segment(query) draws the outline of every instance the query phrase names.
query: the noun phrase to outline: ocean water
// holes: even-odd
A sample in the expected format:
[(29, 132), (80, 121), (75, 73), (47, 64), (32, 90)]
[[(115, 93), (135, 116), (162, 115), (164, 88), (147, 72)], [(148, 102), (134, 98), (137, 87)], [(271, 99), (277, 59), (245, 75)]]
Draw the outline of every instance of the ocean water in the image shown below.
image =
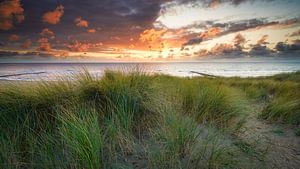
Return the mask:
[(151, 74), (156, 73), (167, 74), (175, 76), (201, 76), (198, 74), (192, 72), (206, 73), (206, 74), (229, 77), (236, 76), (243, 77), (247, 77), (268, 76), (280, 73), (285, 73), (289, 72), (300, 71), (300, 60), (292, 60), (286, 61), (280, 60), (282, 61), (216, 61), (194, 62), (169, 62), (161, 63), (163, 62), (155, 63), (0, 63), (0, 80), (17, 80), (28, 81), (47, 80), (51, 81), (60, 79), (63, 77), (71, 77), (77, 74), (84, 69), (88, 70), (92, 75), (100, 77), (103, 75), (104, 71), (108, 69), (115, 70), (130, 71), (136, 69), (137, 67), (143, 71)]

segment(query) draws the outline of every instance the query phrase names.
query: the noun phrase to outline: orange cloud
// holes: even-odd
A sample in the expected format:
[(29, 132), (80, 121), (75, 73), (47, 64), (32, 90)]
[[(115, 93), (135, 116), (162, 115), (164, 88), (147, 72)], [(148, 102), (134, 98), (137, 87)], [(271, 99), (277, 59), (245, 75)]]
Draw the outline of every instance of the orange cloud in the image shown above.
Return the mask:
[(84, 21), (81, 17), (79, 17), (75, 19), (75, 24), (79, 27), (88, 27), (88, 23), (85, 19)]
[(59, 5), (54, 11), (46, 12), (42, 17), (43, 21), (47, 23), (55, 25), (56, 24), (60, 22), (60, 18), (63, 16), (64, 12), (64, 7), (61, 5)]
[(51, 44), (49, 42), (47, 38), (40, 38), (38, 41), (39, 45), (38, 50), (43, 51), (47, 51), (47, 52), (52, 50)]
[(95, 33), (96, 31), (96, 29), (88, 29), (87, 32), (90, 33)]
[(221, 44), (217, 44), (213, 47), (211, 48), (210, 52), (213, 54), (221, 54), (227, 52), (225, 51), (230, 51), (234, 50), (234, 47), (232, 45), (223, 43)]
[(20, 2), (20, 0), (4, 0), (4, 1), (0, 3), (0, 30), (9, 30), (13, 28), (14, 20), (18, 21), (16, 22), (18, 23), (22, 23), (20, 22), (24, 21), (24, 10), (21, 5)]
[(30, 39), (26, 39), (22, 45), (23, 48), (27, 49), (32, 45), (32, 41)]
[(268, 37), (268, 35), (265, 35), (261, 37), (262, 38), (258, 40), (257, 43), (259, 45), (264, 45), (268, 43), (267, 41), (266, 43), (266, 41)]
[(245, 45), (244, 44), (246, 41), (245, 37), (239, 33), (234, 37), (234, 41), (233, 39), (235, 46)]
[(84, 52), (88, 51), (88, 50), (92, 45), (88, 43), (82, 43), (76, 40), (71, 43), (65, 46), (71, 51), (78, 52)]
[(194, 56), (195, 55), (199, 57), (207, 56), (209, 53), (209, 51), (205, 49), (201, 49), (197, 52), (194, 52)]
[(214, 27), (210, 28), (206, 31), (201, 33), (199, 37), (203, 39), (208, 39), (216, 36), (220, 34), (221, 33), (221, 29), (218, 27)]
[(219, 0), (212, 0), (209, 5), (210, 8), (217, 8), (220, 4)]
[(142, 42), (148, 42), (150, 43), (160, 40), (163, 35), (167, 32), (167, 29), (156, 30), (154, 29), (148, 29), (144, 31), (140, 34), (139, 40)]
[(129, 46), (130, 50), (131, 49), (135, 48), (135, 46), (136, 45), (132, 44), (130, 45)]
[(19, 40), (19, 36), (15, 34), (13, 34), (9, 36), (8, 40), (11, 42), (15, 42)]
[(40, 34), (41, 36), (46, 37), (54, 38), (55, 37), (55, 33), (49, 29), (48, 28), (44, 28)]

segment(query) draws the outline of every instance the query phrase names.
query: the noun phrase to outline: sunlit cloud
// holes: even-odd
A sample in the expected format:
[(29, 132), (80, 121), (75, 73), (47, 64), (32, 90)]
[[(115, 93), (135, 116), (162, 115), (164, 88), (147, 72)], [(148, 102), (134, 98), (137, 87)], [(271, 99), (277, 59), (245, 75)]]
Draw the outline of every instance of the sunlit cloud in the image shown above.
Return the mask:
[(50, 52), (52, 49), (51, 45), (47, 38), (41, 38), (38, 40), (39, 46), (37, 50), (42, 51)]
[(161, 39), (161, 38), (167, 31), (167, 29), (156, 30), (154, 29), (146, 29), (148, 30), (144, 30), (140, 35), (140, 38), (139, 38), (141, 42), (148, 42), (150, 43), (155, 42)]
[(22, 47), (22, 48), (27, 49), (31, 47), (32, 43), (31, 39), (27, 39), (23, 42)]
[(269, 43), (267, 41), (268, 35), (264, 35), (261, 37), (262, 38), (257, 41), (257, 45), (265, 45)]
[(81, 27), (88, 27), (88, 22), (80, 17), (77, 17), (75, 20), (75, 22), (76, 26)]
[(88, 29), (87, 32), (90, 33), (96, 33), (96, 29)]
[(220, 34), (221, 33), (221, 29), (218, 27), (214, 27), (210, 28), (206, 31), (201, 33), (199, 37), (203, 39), (207, 39), (212, 38)]
[(19, 36), (15, 34), (13, 34), (9, 36), (8, 39), (10, 42), (15, 42), (19, 40)]
[(24, 21), (24, 10), (20, 2), (20, 0), (5, 0), (1, 2), (0, 3), (0, 30), (9, 30), (13, 28), (14, 27), (14, 23), (20, 23)]
[[(286, 1), (274, 0), (193, 0), (170, 0), (138, 1), (132, 0), (106, 1), (93, 0), (87, 1), (62, 1), (60, 6), (57, 1), (34, 1), (4, 0), (0, 5), (0, 30), (9, 30), (0, 32), (0, 50), (5, 49), (30, 52), (45, 53), (61, 57), (65, 55), (69, 57), (111, 57), (115, 59), (128, 59), (132, 58), (145, 59), (180, 59), (229, 55), (235, 57), (261, 55), (272, 55), (278, 53), (287, 53), (287, 51), (297, 51), (297, 45), (296, 41), (299, 37), (300, 23), (299, 1), (293, 0)], [(18, 38), (9, 37), (15, 34)], [(25, 14), (27, 19), (23, 22)]]
[(233, 42), (234, 40), (234, 43), (235, 46), (243, 47), (246, 42), (246, 40), (244, 36), (242, 34), (238, 33), (234, 38)]
[(54, 25), (59, 23), (61, 18), (62, 17), (64, 13), (64, 9), (63, 5), (58, 5), (60, 6), (56, 6), (58, 7), (53, 11), (46, 12), (42, 17), (43, 21), (47, 23), (52, 24)]
[(65, 46), (71, 51), (76, 52), (87, 52), (90, 47), (91, 49), (92, 44), (88, 43), (84, 43), (77, 41), (79, 40), (75, 40), (70, 43)]
[(48, 28), (44, 28), (40, 34), (41, 36), (45, 37), (54, 38), (55, 37), (55, 33), (49, 29)]

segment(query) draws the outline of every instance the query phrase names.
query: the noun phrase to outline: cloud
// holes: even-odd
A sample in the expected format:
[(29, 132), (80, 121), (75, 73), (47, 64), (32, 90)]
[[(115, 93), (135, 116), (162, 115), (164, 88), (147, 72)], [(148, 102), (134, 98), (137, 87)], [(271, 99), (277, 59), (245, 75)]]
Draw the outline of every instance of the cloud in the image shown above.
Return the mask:
[[(162, 42), (166, 48), (176, 48), (182, 45), (198, 44), (204, 41), (224, 35), (262, 26), (266, 26), (274, 24), (278, 24), (278, 22), (272, 22), (267, 18), (260, 18), (245, 20), (234, 20), (241, 17), (223, 18), (226, 20), (216, 20), (212, 19), (199, 23), (202, 18), (200, 18), (198, 23), (182, 29), (184, 31), (177, 34), (168, 33), (174, 31), (169, 29), (165, 32), (160, 32), (163, 27), (158, 27), (155, 24), (165, 3), (170, 3), (172, 0), (105, 0), (101, 1), (97, 0), (82, 1), (78, 0), (72, 1), (63, 1), (62, 5), (66, 8), (61, 10), (62, 13), (55, 23), (56, 24), (60, 22), (59, 26), (47, 26), (53, 32), (55, 32), (56, 40), (61, 42), (61, 45), (68, 43), (68, 35), (74, 35), (79, 42), (84, 44), (88, 43), (102, 42), (107, 46), (123, 48), (128, 48), (129, 45), (133, 44), (137, 50), (148, 47), (155, 48), (155, 43), (159, 47)], [(3, 38), (12, 33), (16, 33), (23, 36), (25, 35), (32, 40), (37, 38), (36, 33), (41, 31), (46, 25), (41, 20), (41, 15), (48, 11), (53, 12), (57, 11), (57, 1), (47, 0), (43, 1), (23, 0), (22, 4), (26, 12), (26, 21), (18, 28), (17, 32), (5, 32), (0, 34)], [(222, 5), (238, 5), (244, 2), (239, 1), (213, 0), (198, 0), (193, 4), (207, 4), (207, 8), (216, 8)], [(74, 19), (79, 16), (82, 16), (81, 20), (88, 21), (87, 28), (78, 29), (74, 29), (75, 24)], [(51, 42), (52, 48), (56, 49), (58, 46), (53, 44), (49, 34), (48, 36), (40, 35), (46, 38)], [(233, 41), (233, 49), (239, 46), (243, 47), (243, 42), (235, 43)], [(177, 41), (176, 45), (169, 43), (171, 41)], [(118, 40), (110, 38), (112, 37), (119, 37)], [(134, 39), (131, 43), (128, 42), (130, 38)], [(191, 1), (185, 0), (185, 5)], [(200, 34), (198, 30), (205, 30)], [(258, 17), (255, 15), (246, 18)], [(96, 28), (95, 31), (89, 28)], [(207, 19), (212, 18), (216, 17), (207, 17)], [(230, 42), (223, 43), (232, 43), (229, 39)]]
[(28, 49), (32, 44), (32, 43), (31, 39), (26, 39), (22, 45), (22, 48)]
[(9, 30), (13, 28), (14, 26), (14, 21), (16, 21), (18, 23), (20, 23), (24, 21), (24, 10), (21, 5), (20, 0), (5, 0), (1, 2), (0, 3), (0, 30)]
[(70, 43), (65, 46), (71, 51), (76, 52), (85, 52), (89, 50), (92, 46), (92, 44), (88, 43), (83, 43), (77, 40), (75, 40)]
[(9, 36), (8, 39), (10, 42), (15, 42), (19, 40), (19, 36), (15, 34), (13, 34)]
[(204, 49), (200, 49), (198, 52), (194, 52), (194, 56), (199, 57), (204, 57), (208, 56), (213, 57), (239, 57), (247, 55), (246, 51), (245, 53), (241, 48), (238, 48), (231, 44), (225, 43), (218, 43), (209, 50)]
[(45, 51), (48, 52), (52, 50), (51, 44), (49, 43), (48, 38), (41, 38), (38, 40), (39, 46), (37, 50), (41, 51)]
[(19, 52), (11, 51), (0, 51), (0, 58), (3, 58), (15, 56), (19, 55)]
[(274, 51), (270, 49), (266, 46), (258, 45), (254, 45), (256, 46), (253, 46), (249, 52), (250, 55), (268, 55), (274, 52)]
[(53, 11), (46, 12), (42, 17), (43, 21), (44, 22), (55, 25), (56, 23), (57, 25), (60, 21), (60, 20), (64, 13), (64, 7), (62, 5), (58, 5), (60, 6), (56, 6), (58, 7)]
[(88, 27), (88, 22), (87, 21), (82, 19), (81, 17), (77, 17), (75, 20), (75, 22), (76, 26), (81, 27)]
[(297, 31), (292, 33), (291, 35), (290, 33), (290, 37), (300, 36), (300, 29), (298, 30)]
[(41, 36), (46, 37), (54, 38), (55, 37), (55, 33), (49, 29), (48, 28), (44, 28), (40, 34)]
[(140, 35), (139, 40), (142, 42), (154, 42), (160, 39), (163, 35), (163, 34), (167, 32), (167, 29), (155, 30), (157, 29), (146, 29), (148, 30), (144, 30)]
[(210, 4), (209, 5), (210, 8), (217, 8), (220, 4), (219, 0), (212, 0)]
[[(212, 56), (233, 57), (239, 57), (248, 55), (253, 56), (259, 56), (263, 55), (265, 56), (269, 56), (275, 52), (265, 45), (269, 43), (265, 41), (268, 39), (265, 35), (260, 38), (255, 45), (251, 45), (251, 48), (249, 52), (246, 51), (244, 45), (247, 41), (243, 35), (239, 33), (233, 38), (232, 44), (226, 43), (218, 43), (209, 50), (205, 50), (201, 49), (200, 51), (194, 53), (194, 55), (199, 57), (208, 56)], [(285, 46), (281, 48), (286, 48), (286, 46)], [(296, 48), (294, 45), (294, 49)]]
[(288, 44), (284, 42), (278, 42), (275, 47), (276, 50), (280, 52), (289, 52), (300, 51), (300, 40), (295, 40), (292, 44)]
[(174, 4), (180, 5), (184, 4), (188, 5), (197, 6), (201, 6), (205, 8), (215, 8), (222, 4), (228, 4), (232, 5), (237, 6), (243, 3), (248, 2), (260, 1), (264, 1), (269, 2), (274, 0), (176, 0), (172, 2), (168, 5), (176, 5)]
[[(285, 25), (292, 24), (296, 22), (294, 19), (291, 23), (291, 21), (279, 22), (268, 22), (267, 20), (263, 19), (249, 19), (251, 20), (246, 20), (232, 21), (224, 23), (220, 23), (212, 21), (209, 21), (201, 23), (190, 25), (186, 27), (185, 28), (185, 29), (196, 28), (203, 29), (207, 29), (207, 30), (201, 33), (199, 37), (195, 38), (196, 37), (193, 37), (184, 44), (193, 45), (200, 44), (198, 43), (190, 43), (196, 40), (194, 39), (198, 39), (199, 40), (195, 42), (199, 42), (200, 40), (205, 41), (209, 40), (213, 38), (219, 37), (233, 33), (253, 29), (258, 29), (264, 27), (278, 25)], [(209, 27), (211, 28), (206, 28)]]
[(198, 57), (202, 57), (207, 56), (209, 55), (209, 51), (205, 49), (201, 49), (197, 52), (194, 52), (194, 55)]
[(246, 43), (246, 39), (245, 38), (242, 34), (238, 33), (234, 38), (234, 40), (233, 41), (235, 46), (242, 46)]
[(265, 45), (269, 43), (267, 42), (266, 41), (268, 37), (268, 35), (264, 35), (261, 37), (262, 38), (257, 41), (257, 45)]
[(218, 55), (226, 53), (232, 53), (234, 50), (234, 46), (230, 44), (222, 43), (221, 44), (217, 44), (213, 47), (211, 48), (210, 53), (215, 54), (213, 55)]
[(242, 34), (238, 33), (233, 39), (233, 44), (225, 43), (218, 43), (209, 50), (201, 49), (197, 52), (193, 53), (198, 57), (209, 56), (220, 56), (235, 57), (239, 57), (243, 55), (247, 55), (247, 52), (244, 51), (244, 44), (245, 44), (247, 40), (245, 38)]
[(194, 38), (187, 41), (187, 42), (182, 45), (182, 47), (193, 45), (199, 44), (204, 41), (203, 40), (202, 38)]
[(202, 39), (209, 39), (215, 37), (221, 33), (221, 29), (218, 27), (213, 27), (211, 28), (210, 28), (206, 31), (202, 32), (199, 37)]
[(96, 33), (96, 29), (88, 29), (87, 32), (90, 33)]
[(195, 45), (199, 44), (204, 41), (211, 39), (220, 35), (222, 31), (221, 30), (219, 27), (213, 27), (209, 28), (205, 31), (200, 33), (199, 37), (189, 39), (188, 41), (182, 44), (182, 47), (193, 45)]
[(268, 35), (263, 35), (257, 42), (257, 44), (250, 46), (252, 47), (250, 51), (249, 52), (250, 55), (268, 55), (272, 53), (273, 53), (275, 52), (266, 46), (266, 45), (270, 43), (266, 42), (266, 41), (268, 37)]

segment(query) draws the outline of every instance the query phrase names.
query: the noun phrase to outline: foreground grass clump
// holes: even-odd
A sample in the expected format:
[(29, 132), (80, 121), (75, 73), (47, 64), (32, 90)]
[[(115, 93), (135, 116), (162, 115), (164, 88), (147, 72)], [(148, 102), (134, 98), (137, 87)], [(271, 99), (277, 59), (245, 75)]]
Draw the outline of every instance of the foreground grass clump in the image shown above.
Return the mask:
[(298, 92), (300, 88), (300, 84), (299, 83), (295, 83), (289, 82), (291, 83), (284, 82), (286, 83), (279, 84), (275, 90), (273, 96), (272, 95), (273, 98), (269, 100), (267, 105), (261, 115), (261, 117), (265, 118), (265, 119), (281, 121), (282, 122), (292, 124), (300, 124), (300, 92)]
[(159, 87), (158, 91), (163, 89), (163, 93), (159, 95), (166, 95), (167, 100), (175, 104), (177, 111), (189, 116), (196, 120), (198, 123), (207, 124), (213, 124), (218, 126), (221, 128), (233, 127), (236, 122), (241, 120), (237, 120), (236, 117), (242, 118), (245, 114), (244, 109), (245, 104), (244, 99), (236, 89), (232, 88), (212, 82), (208, 79), (203, 78), (201, 79), (194, 78), (196, 79), (184, 78), (186, 79), (178, 78), (163, 77), (158, 77)]
[(263, 111), (260, 113), (260, 117), (268, 120), (274, 122), (274, 121), (289, 124), (300, 125), (300, 91), (299, 93), (300, 86), (300, 72), (294, 72), (296, 73), (282, 74), (277, 75), (270, 77), (248, 78), (220, 78), (214, 79), (214, 81), (223, 84), (238, 88), (246, 92), (247, 97), (253, 101), (263, 107)]
[(196, 120), (179, 112), (171, 106), (165, 106), (171, 103), (166, 102), (163, 104), (157, 104), (156, 110), (158, 109), (160, 118), (157, 122), (157, 126), (160, 126), (150, 132), (150, 138), (148, 142), (146, 142), (146, 150), (148, 162), (148, 167), (160, 169), (175, 168), (222, 168), (238, 166), (235, 160), (237, 154), (233, 155), (234, 149), (235, 147), (231, 144), (225, 141), (227, 139), (221, 138), (222, 134), (210, 129), (210, 126), (199, 126)]
[(250, 166), (247, 154), (231, 141), (230, 134), (234, 133), (243, 123), (249, 109), (248, 102), (263, 102), (264, 111), (259, 116), (269, 120), (295, 124), (299, 124), (299, 92), (295, 91), (299, 88), (298, 74), (292, 74), (289, 79), (280, 75), (270, 78), (244, 79), (236, 78), (181, 78), (162, 75), (148, 75), (139, 71), (125, 72), (106, 71), (102, 78), (95, 78), (85, 70), (74, 79), (55, 82), (10, 83), (0, 84), (0, 168), (144, 168), (246, 168)]
[(297, 129), (295, 133), (297, 135), (295, 136), (300, 136), (300, 129)]
[[(80, 106), (79, 108), (75, 108), (75, 110), (62, 110), (62, 115), (59, 115), (58, 118), (61, 124), (58, 130), (60, 134), (61, 138), (65, 145), (69, 157), (71, 161), (70, 161), (73, 166), (72, 168), (101, 168), (102, 159), (102, 155), (101, 153), (103, 149), (103, 136), (98, 119), (98, 115), (96, 111), (92, 109), (88, 108), (83, 108)], [(71, 113), (70, 111), (75, 111)]]

